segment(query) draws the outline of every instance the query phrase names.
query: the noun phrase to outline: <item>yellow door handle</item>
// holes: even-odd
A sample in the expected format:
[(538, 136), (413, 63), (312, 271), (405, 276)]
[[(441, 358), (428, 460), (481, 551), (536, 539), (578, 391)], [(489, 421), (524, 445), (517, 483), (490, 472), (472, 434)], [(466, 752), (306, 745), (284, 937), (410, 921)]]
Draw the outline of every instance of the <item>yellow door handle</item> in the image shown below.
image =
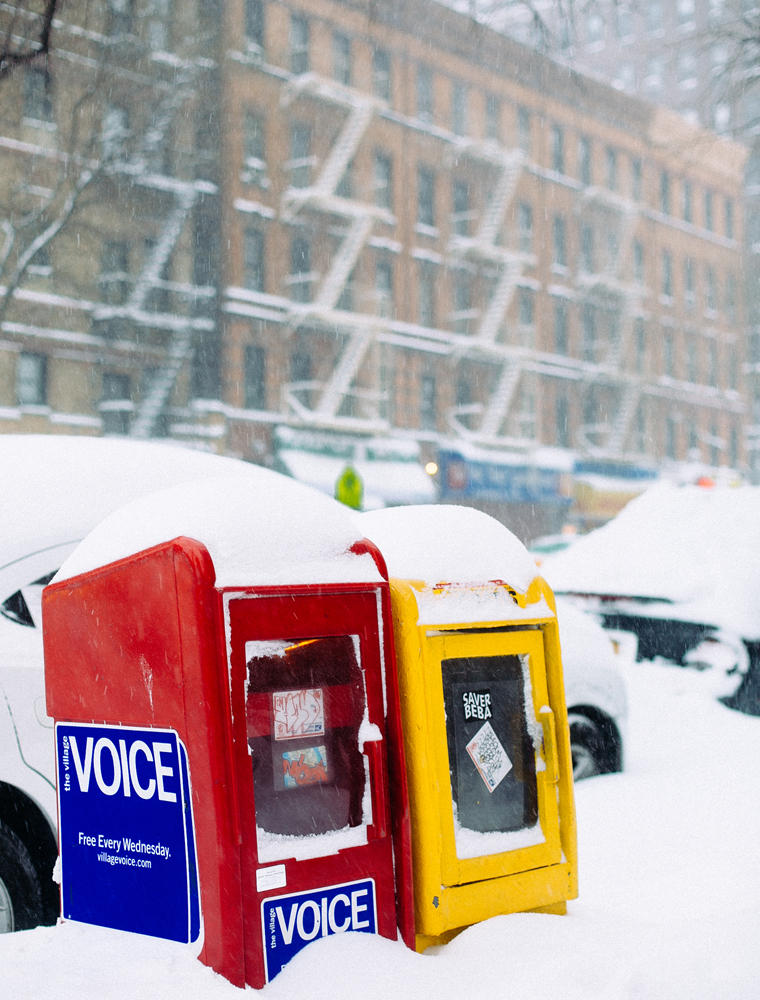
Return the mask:
[(547, 707), (543, 707), (539, 714), (543, 730), (543, 737), (544, 755), (546, 766), (546, 780), (550, 783), (556, 783), (559, 779), (559, 767), (554, 713)]

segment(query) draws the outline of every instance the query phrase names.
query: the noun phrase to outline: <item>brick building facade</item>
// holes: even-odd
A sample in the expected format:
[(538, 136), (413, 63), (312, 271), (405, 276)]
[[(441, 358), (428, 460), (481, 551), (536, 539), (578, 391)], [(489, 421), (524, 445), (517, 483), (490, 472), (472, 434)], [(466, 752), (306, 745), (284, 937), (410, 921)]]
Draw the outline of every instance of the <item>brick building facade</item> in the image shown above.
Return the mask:
[[(181, 331), (163, 335), (138, 320), (131, 298), (110, 314), (89, 285), (77, 335), (63, 352), (92, 388), (43, 414), (20, 401), (34, 366), (23, 355), (48, 349), (39, 332), (32, 352), (16, 317), (3, 321), (1, 418), (5, 430), (32, 429), (76, 409), (85, 429), (168, 434), (261, 462), (287, 462), (286, 450), (366, 457), (371, 450), (456, 458), (441, 489), (484, 474), (491, 484), (462, 498), (545, 511), (523, 528), (526, 535), (555, 527), (566, 515), (567, 476), (575, 466), (619, 476), (689, 461), (741, 469), (744, 360), (740, 198), (745, 151), (662, 110), (577, 74), (432, 1), (288, 3), (228, 0), (203, 58), (215, 64), (213, 86), (198, 86), (172, 140), (171, 175), (188, 186), (186, 200), (210, 205), (203, 219), (175, 206), (177, 236), (150, 288), (174, 300), (161, 316), (186, 315)], [(131, 389), (132, 407), (118, 427), (106, 424), (105, 350), (123, 350), (154, 375)], [(140, 287), (135, 234), (116, 273), (128, 287)], [(67, 382), (59, 343), (48, 361), (48, 385)], [(13, 302), (19, 316), (38, 280), (30, 275)], [(123, 321), (117, 332), (97, 328), (97, 316)], [(72, 234), (64, 251), (62, 229), (60, 260), (75, 259)], [(89, 238), (104, 259), (103, 234)]]

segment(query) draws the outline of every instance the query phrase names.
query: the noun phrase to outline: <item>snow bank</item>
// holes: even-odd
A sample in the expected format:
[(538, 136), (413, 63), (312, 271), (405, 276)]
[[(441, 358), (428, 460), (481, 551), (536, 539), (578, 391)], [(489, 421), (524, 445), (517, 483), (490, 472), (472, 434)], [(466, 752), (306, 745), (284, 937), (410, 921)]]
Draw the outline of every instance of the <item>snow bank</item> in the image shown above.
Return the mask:
[(698, 487), (658, 484), (628, 504), (613, 521), (575, 542), (570, 548), (546, 558), (541, 569), (550, 585), (558, 592), (656, 598), (668, 603), (656, 608), (649, 606), (646, 613), (716, 625), (736, 632), (748, 639), (760, 639), (760, 488), (752, 487), (707, 489)]
[[(760, 720), (726, 710), (705, 689), (703, 675), (677, 668), (632, 663), (624, 667), (632, 705), (627, 772), (586, 780), (576, 787), (581, 898), (568, 904), (568, 917), (533, 914), (502, 915), (472, 927), (447, 945), (418, 955), (399, 943), (363, 934), (340, 934), (309, 944), (260, 995), (266, 1000), (394, 1000), (398, 998), (450, 1000), (516, 1000), (539, 995), (564, 1000), (746, 1000), (760, 993), (760, 904), (760, 861), (754, 848), (760, 823)], [(19, 1000), (129, 1000), (139, 996), (167, 1000), (233, 1000), (244, 995), (201, 964), (181, 945), (72, 923), (0, 937), (3, 996)]]
[(522, 594), (538, 574), (535, 562), (520, 541), (506, 528), (488, 515), (469, 507), (451, 505), (421, 506), (374, 511), (356, 516), (356, 522), (362, 530), (380, 549), (386, 561), (390, 575), (402, 579), (420, 580), (431, 586), (443, 583), (481, 583), (501, 579)]
[(207, 547), (215, 565), (217, 586), (266, 585), (347, 582), (378, 582), (382, 579), (370, 555), (349, 553), (350, 547), (362, 537), (344, 506), (312, 489), (276, 473), (256, 467), (254, 475), (198, 481), (147, 495), (121, 508), (96, 527), (65, 562), (55, 579), (62, 580), (91, 570), (182, 535), (196, 539)]

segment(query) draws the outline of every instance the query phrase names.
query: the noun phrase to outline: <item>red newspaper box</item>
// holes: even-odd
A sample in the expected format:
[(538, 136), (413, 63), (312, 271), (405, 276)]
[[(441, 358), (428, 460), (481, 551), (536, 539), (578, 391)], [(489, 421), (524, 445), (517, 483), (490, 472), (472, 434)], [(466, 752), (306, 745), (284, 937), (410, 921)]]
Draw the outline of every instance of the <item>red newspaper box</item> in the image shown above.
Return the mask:
[(62, 917), (180, 940), (196, 947), (202, 960), (238, 985), (264, 986), (308, 941), (346, 931), (373, 933), (414, 943), (408, 812), (388, 586), (382, 556), (360, 536), (342, 506), (292, 481), (260, 469), (249, 485), (231, 480), (192, 484), (141, 499), (113, 515), (85, 540), (43, 595), (47, 712), (56, 719)]

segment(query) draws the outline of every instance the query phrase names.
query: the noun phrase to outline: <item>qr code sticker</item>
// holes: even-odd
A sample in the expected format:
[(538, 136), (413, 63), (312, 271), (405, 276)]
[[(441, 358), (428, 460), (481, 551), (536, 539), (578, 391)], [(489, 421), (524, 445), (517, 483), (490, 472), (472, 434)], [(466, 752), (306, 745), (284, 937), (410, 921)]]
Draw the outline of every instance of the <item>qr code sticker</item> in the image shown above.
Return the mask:
[(490, 723), (486, 722), (465, 747), (490, 793), (492, 793), (513, 767), (513, 765)]

